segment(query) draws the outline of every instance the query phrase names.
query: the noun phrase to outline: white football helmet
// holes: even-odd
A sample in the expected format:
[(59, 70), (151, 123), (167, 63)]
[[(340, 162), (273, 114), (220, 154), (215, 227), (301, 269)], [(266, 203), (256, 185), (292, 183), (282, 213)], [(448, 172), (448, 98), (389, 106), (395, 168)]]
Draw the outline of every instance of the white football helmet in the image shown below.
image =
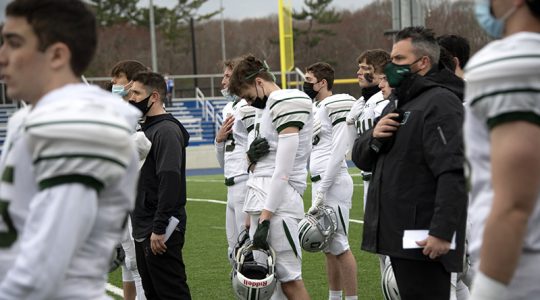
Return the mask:
[(337, 229), (337, 217), (335, 211), (329, 206), (323, 205), (317, 207), (317, 211), (312, 214), (306, 214), (299, 224), (299, 237), (302, 248), (306, 251), (311, 252), (316, 252), (321, 251), (327, 247)]
[(383, 272), (381, 281), (383, 296), (385, 300), (401, 300), (397, 283), (392, 267), (391, 263), (389, 258), (387, 257), (385, 261), (385, 267)]
[[(256, 249), (250, 241), (238, 250), (233, 271), (232, 282), (233, 289), (237, 299), (242, 300), (254, 299), (257, 300), (265, 300), (270, 299), (277, 285), (277, 279), (275, 275), (275, 252), (271, 247), (267, 250), (261, 249)], [(253, 257), (258, 257), (254, 261)], [(254, 254), (255, 250), (259, 253)]]

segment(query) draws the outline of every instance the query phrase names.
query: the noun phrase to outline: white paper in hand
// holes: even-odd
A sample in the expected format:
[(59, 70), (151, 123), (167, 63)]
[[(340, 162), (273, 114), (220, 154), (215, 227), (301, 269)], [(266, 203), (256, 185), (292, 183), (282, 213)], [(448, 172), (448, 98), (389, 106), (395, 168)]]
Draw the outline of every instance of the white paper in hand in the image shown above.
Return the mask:
[[(403, 236), (403, 249), (409, 249), (424, 248), (415, 243), (418, 241), (422, 241), (428, 238), (429, 230), (405, 230)], [(456, 234), (454, 233), (451, 244), (450, 248), (451, 250), (455, 250), (456, 246), (455, 242)]]
[(169, 238), (175, 229), (179, 222), (179, 220), (173, 216), (172, 215), (169, 219), (169, 222), (166, 228), (165, 237), (164, 242), (166, 242)]

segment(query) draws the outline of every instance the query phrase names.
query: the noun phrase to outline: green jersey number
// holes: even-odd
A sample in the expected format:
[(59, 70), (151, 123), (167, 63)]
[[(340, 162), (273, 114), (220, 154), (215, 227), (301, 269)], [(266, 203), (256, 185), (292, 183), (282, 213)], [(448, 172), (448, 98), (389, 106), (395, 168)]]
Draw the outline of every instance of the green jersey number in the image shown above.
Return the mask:
[(228, 135), (226, 143), (225, 150), (226, 152), (230, 152), (234, 151), (236, 144), (235, 146), (235, 141), (232, 133)]

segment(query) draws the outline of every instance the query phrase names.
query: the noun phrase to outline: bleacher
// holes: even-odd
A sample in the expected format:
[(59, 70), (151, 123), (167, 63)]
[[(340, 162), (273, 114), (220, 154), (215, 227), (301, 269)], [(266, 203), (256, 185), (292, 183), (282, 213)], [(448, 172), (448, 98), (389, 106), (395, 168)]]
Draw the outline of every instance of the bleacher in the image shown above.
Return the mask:
[(4, 142), (6, 137), (7, 131), (7, 123), (8, 119), (17, 109), (16, 105), (10, 104), (1, 104), (0, 107), (0, 147)]
[[(173, 101), (173, 106), (166, 109), (169, 112), (183, 124), (190, 134), (190, 146), (194, 146), (208, 144), (212, 144), (214, 140), (216, 132), (218, 128), (215, 123), (215, 118), (206, 118), (203, 114), (203, 108), (199, 105), (198, 105), (196, 100), (181, 100)], [(17, 109), (16, 105), (8, 104), (0, 104), (0, 146), (4, 144), (7, 132), (7, 120)], [(227, 104), (226, 100), (220, 99), (208, 100), (213, 107), (216, 114), (221, 114), (222, 109)]]
[[(174, 100), (172, 107), (167, 107), (167, 111), (169, 112), (183, 124), (190, 134), (190, 146), (194, 146), (208, 144), (212, 144), (216, 133), (219, 128), (220, 123), (216, 124), (216, 118), (204, 113), (204, 108), (195, 100)], [(213, 99), (215, 100), (206, 99), (213, 108), (214, 114), (221, 115), (222, 110), (228, 101), (221, 99)], [(219, 123), (220, 118), (218, 118)]]
[(197, 101), (193, 100), (185, 100), (183, 101), (173, 101), (173, 106), (166, 108), (167, 112), (171, 113), (175, 118), (179, 120), (190, 134), (190, 146), (204, 144), (212, 142), (214, 133), (213, 130), (213, 126), (208, 127), (203, 117), (203, 109), (197, 105)]

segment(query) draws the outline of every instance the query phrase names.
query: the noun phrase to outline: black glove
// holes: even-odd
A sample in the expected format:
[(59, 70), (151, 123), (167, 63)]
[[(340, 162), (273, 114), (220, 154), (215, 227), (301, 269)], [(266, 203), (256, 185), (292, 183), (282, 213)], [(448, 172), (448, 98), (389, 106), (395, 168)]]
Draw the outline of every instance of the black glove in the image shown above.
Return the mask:
[(263, 157), (269, 153), (269, 145), (266, 139), (264, 138), (258, 137), (253, 140), (253, 141), (250, 146), (248, 151), (246, 152), (248, 157), (250, 161), (250, 163), (255, 163), (261, 159)]
[(114, 271), (119, 267), (121, 266), (125, 259), (125, 252), (122, 246), (118, 245), (114, 251), (109, 267), (109, 273), (113, 272)]
[[(380, 154), (389, 152), (393, 146), (397, 132), (396, 130), (392, 136), (383, 138), (372, 138), (370, 142), (371, 149)], [(384, 109), (382, 113), (381, 117), (387, 114), (392, 113), (396, 113), (399, 115), (396, 117), (392, 117), (393, 120), (400, 123), (404, 120), (404, 112), (396, 107), (398, 105), (396, 104), (397, 100), (394, 94), (392, 94), (389, 99), (390, 101)]]
[(265, 250), (269, 249), (269, 246), (267, 241), (269, 229), (270, 222), (269, 220), (265, 220), (258, 224), (258, 225), (253, 238), (253, 244), (256, 248)]

